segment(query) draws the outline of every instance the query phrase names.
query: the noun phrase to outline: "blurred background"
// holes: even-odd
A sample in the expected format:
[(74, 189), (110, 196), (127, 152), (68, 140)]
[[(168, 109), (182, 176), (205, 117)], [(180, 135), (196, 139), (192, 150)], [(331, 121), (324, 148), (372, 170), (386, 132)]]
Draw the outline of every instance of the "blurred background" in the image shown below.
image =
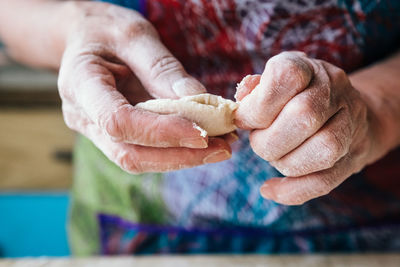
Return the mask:
[(45, 256), (64, 256), (69, 255), (66, 233), (66, 222), (69, 198), (68, 193), (72, 180), (72, 157), (71, 153), (74, 141), (74, 133), (66, 127), (63, 121), (61, 110), (61, 103), (57, 90), (57, 77), (55, 73), (31, 69), (17, 64), (8, 58), (5, 53), (4, 48), (0, 42), (0, 192), (0, 257)]

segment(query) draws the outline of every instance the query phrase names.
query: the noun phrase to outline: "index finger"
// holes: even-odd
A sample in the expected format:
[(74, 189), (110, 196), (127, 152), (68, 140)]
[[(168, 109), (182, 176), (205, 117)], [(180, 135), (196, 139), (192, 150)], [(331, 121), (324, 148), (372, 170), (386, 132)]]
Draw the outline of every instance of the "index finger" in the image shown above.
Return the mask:
[(261, 77), (260, 82), (248, 95), (243, 98), (236, 112), (236, 125), (241, 128), (246, 129), (263, 129), (268, 127), (273, 121), (289, 100), (302, 91), (309, 85), (313, 75), (313, 67), (303, 53), (295, 52), (285, 52), (271, 58), (267, 63), (264, 71)]
[(137, 76), (140, 81), (153, 97), (158, 98), (170, 98), (175, 99), (184, 96), (205, 93), (206, 89), (200, 82), (188, 74), (181, 63), (172, 54), (161, 41), (156, 30), (149, 22), (142, 18), (135, 21), (129, 28), (126, 34), (122, 36), (116, 35), (115, 42), (117, 47), (116, 52), (119, 57), (126, 63)]

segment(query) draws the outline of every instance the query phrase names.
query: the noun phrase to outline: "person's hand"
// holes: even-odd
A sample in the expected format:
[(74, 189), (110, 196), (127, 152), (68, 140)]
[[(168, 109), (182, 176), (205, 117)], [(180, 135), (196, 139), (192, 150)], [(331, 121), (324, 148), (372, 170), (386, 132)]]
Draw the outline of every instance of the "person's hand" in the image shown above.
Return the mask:
[(353, 87), (344, 71), (324, 61), (309, 58), (302, 52), (284, 52), (270, 59), (267, 63), (263, 74), (248, 76), (239, 84), (236, 97), (240, 104), (236, 114), (236, 124), (241, 128), (252, 130), (250, 136), (250, 143), (256, 154), (268, 161), (283, 174), (286, 178), (273, 178), (265, 182), (260, 190), (263, 197), (285, 204), (295, 205), (326, 194), (336, 187), (352, 174), (357, 172), (379, 156), (374, 143), (375, 138), (371, 123), (373, 116), (359, 92)]
[(91, 3), (74, 3), (78, 15), (69, 33), (60, 69), (59, 80), (59, 91), (63, 102), (62, 107), (65, 121), (68, 126), (88, 137), (103, 151), (106, 156), (126, 171), (133, 173), (174, 170), (228, 159), (231, 155), (230, 138), (212, 138), (202, 137), (200, 132), (192, 122), (175, 115), (161, 115), (136, 108), (132, 104), (149, 99), (150, 95), (156, 98), (177, 98), (187, 95), (203, 93), (205, 89), (197, 80), (187, 74), (181, 65), (162, 44), (155, 29), (137, 12), (109, 4), (89, 2)]

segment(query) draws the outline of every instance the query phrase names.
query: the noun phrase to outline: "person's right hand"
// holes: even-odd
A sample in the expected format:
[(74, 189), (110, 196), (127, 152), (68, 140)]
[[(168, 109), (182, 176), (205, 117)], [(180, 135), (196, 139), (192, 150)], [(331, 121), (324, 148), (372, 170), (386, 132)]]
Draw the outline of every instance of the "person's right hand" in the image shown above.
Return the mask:
[(176, 98), (205, 92), (205, 88), (195, 79), (187, 74), (182, 66), (162, 44), (155, 29), (137, 12), (109, 4), (89, 2), (91, 3), (75, 3), (78, 16), (69, 34), (60, 69), (58, 86), (63, 103), (63, 112), (65, 121), (68, 126), (89, 138), (111, 160), (128, 172), (134, 173), (175, 170), (228, 159), (232, 155), (228, 139), (202, 137), (192, 122), (175, 115), (161, 115), (136, 108), (133, 104), (146, 100), (152, 96), (156, 98)]

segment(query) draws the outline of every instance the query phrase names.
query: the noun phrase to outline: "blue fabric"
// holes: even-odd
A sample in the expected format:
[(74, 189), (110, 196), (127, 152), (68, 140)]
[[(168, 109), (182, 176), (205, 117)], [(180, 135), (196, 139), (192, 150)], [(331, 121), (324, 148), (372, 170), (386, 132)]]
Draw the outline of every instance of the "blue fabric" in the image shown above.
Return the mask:
[(0, 257), (7, 257), (66, 256), (70, 254), (68, 246), (66, 233), (67, 211), (69, 200), (68, 194), (64, 192), (57, 193), (41, 192), (30, 193), (26, 192), (23, 193), (0, 193)]
[(141, 7), (140, 3), (144, 1), (138, 0), (102, 0), (98, 0), (102, 2), (107, 2), (118, 5), (135, 10), (141, 11)]

